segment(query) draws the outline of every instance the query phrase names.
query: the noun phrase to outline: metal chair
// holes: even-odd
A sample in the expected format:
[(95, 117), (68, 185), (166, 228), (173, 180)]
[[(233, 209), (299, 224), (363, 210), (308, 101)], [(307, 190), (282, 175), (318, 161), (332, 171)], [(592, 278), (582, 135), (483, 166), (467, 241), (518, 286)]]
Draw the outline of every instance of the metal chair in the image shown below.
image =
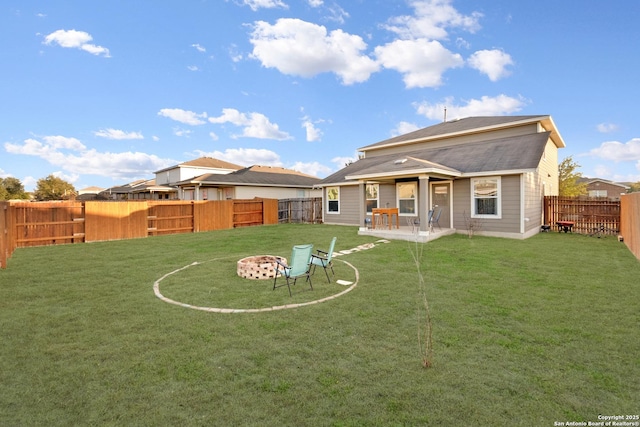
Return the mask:
[(441, 215), (442, 211), (442, 209), (439, 209), (432, 221), (431, 226), (432, 230), (433, 229), (433, 225), (437, 226), (439, 230), (440, 229), (441, 231), (441, 228), (439, 224), (439, 219)]
[(335, 273), (333, 269), (332, 258), (333, 253), (337, 237), (333, 237), (330, 244), (328, 251), (317, 250), (317, 254), (313, 254), (311, 258), (311, 263), (313, 266), (313, 270), (312, 274), (315, 273), (316, 266), (319, 266), (323, 268), (327, 277), (329, 283), (331, 283), (328, 273), (327, 268), (331, 269), (333, 275), (335, 276)]
[[(293, 280), (293, 285), (295, 285), (297, 278), (305, 276), (310, 285), (310, 286), (313, 291), (310, 274), (311, 258), (313, 247), (312, 243), (307, 245), (297, 245), (293, 247), (291, 257), (288, 265), (277, 259), (275, 268), (274, 283), (273, 289), (286, 285), (288, 287), (290, 296), (291, 296), (291, 280)], [(283, 276), (287, 282), (276, 286), (278, 276)]]

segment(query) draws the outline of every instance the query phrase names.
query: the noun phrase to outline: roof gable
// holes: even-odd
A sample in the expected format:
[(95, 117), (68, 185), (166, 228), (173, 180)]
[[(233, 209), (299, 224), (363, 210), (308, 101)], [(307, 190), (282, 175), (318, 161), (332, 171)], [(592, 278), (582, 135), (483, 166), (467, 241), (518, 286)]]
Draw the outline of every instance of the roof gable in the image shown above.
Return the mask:
[(155, 172), (156, 174), (162, 172), (183, 167), (200, 168), (218, 169), (229, 170), (237, 170), (242, 169), (242, 166), (221, 160), (209, 157), (200, 157), (200, 158), (185, 162), (166, 168), (160, 170)]

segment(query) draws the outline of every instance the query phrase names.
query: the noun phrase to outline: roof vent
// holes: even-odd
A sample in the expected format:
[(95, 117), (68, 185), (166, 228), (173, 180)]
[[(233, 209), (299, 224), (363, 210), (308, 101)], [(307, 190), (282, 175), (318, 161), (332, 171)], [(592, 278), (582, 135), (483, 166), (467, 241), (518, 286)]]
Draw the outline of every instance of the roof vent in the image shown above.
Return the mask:
[(395, 160), (394, 164), (402, 164), (406, 162), (407, 160), (408, 159), (405, 158), (401, 159)]

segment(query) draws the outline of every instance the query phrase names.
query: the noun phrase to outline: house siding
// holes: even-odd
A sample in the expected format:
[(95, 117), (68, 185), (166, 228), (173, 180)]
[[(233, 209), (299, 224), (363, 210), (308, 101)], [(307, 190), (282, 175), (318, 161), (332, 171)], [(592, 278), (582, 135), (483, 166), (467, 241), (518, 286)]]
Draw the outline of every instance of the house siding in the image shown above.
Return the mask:
[(488, 132), (477, 133), (451, 137), (432, 141), (421, 141), (414, 144), (407, 144), (384, 148), (366, 151), (366, 157), (372, 157), (382, 155), (398, 153), (397, 154), (424, 147), (433, 148), (445, 147), (479, 141), (525, 135), (538, 132), (538, 127), (536, 123), (533, 123), (511, 128), (495, 130)]
[[(502, 215), (500, 219), (494, 219), (482, 218), (477, 220), (481, 225), (479, 228), (479, 233), (487, 232), (490, 233), (520, 233), (520, 222), (521, 218), (520, 211), (520, 175), (501, 176), (501, 211)], [(454, 203), (453, 224), (454, 228), (461, 230), (467, 230), (467, 226), (465, 222), (465, 217), (470, 217), (471, 213), (471, 179), (460, 179), (454, 181), (453, 202)]]
[[(355, 225), (359, 224), (360, 212), (360, 199), (359, 186), (340, 186), (339, 213), (329, 213), (325, 206), (323, 207), (324, 217), (324, 222), (328, 224), (340, 224)], [(326, 189), (323, 189), (323, 197), (325, 204), (327, 200)]]

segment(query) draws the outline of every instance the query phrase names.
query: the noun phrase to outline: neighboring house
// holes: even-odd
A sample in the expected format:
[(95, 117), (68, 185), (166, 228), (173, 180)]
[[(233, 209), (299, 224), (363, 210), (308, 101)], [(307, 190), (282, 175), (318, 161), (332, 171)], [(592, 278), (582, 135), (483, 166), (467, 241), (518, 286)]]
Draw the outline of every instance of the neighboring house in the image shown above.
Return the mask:
[(255, 165), (225, 174), (208, 173), (178, 183), (181, 199), (190, 200), (214, 200), (264, 198), (280, 199), (317, 197), (321, 197), (321, 190), (312, 188), (320, 182), (319, 178), (292, 170), (279, 167)]
[(543, 196), (558, 194), (558, 149), (566, 146), (550, 115), (532, 116), (473, 117), (445, 122), (360, 148), (360, 159), (321, 181), (323, 191), (325, 223), (359, 225), (361, 234), (367, 234), (365, 218), (370, 218), (372, 208), (398, 207), (401, 226), (418, 225), (418, 235), (422, 241), (429, 239), (428, 211), (433, 209), (436, 215), (440, 212), (439, 226), (449, 231), (466, 232), (471, 220), (477, 234), (517, 238), (526, 238), (539, 232), (543, 219)]
[(174, 186), (178, 183), (204, 174), (227, 174), (243, 168), (242, 166), (213, 158), (207, 157), (202, 157), (197, 159), (166, 168), (155, 172), (157, 185), (163, 185)]
[(169, 186), (158, 186), (155, 179), (149, 180), (139, 180), (120, 186), (111, 187), (99, 193), (99, 198), (111, 200), (160, 200), (177, 199), (177, 188)]
[(630, 187), (624, 184), (603, 179), (597, 178), (580, 178), (577, 183), (586, 183), (587, 187), (586, 187), (589, 197), (600, 198), (608, 198), (612, 200), (620, 200), (620, 195), (627, 193)]
[(101, 192), (101, 197), (113, 200), (155, 200), (180, 199), (177, 183), (206, 173), (213, 174), (226, 174), (242, 168), (241, 166), (220, 160), (208, 157), (202, 157), (197, 159), (178, 164), (155, 172), (156, 178), (149, 180), (138, 180), (131, 183), (120, 186), (112, 187)]
[(82, 189), (78, 190), (78, 194), (76, 198), (76, 200), (94, 200), (98, 198), (98, 194), (104, 190), (103, 188), (94, 186), (90, 186), (92, 187), (86, 187)]

